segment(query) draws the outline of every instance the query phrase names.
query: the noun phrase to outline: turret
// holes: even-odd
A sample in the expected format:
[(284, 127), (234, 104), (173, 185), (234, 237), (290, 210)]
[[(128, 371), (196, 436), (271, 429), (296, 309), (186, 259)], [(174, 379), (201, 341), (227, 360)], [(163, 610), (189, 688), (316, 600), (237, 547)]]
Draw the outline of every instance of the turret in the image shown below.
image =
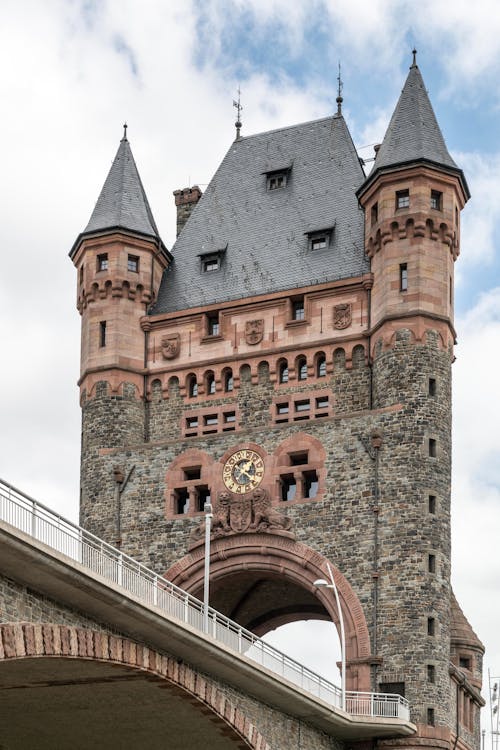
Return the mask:
[(69, 255), (78, 271), (77, 288), (77, 306), (82, 318), (80, 387), (90, 396), (97, 381), (107, 380), (112, 390), (116, 393), (124, 379), (134, 384), (142, 396), (144, 367), (144, 335), (141, 331), (139, 321), (155, 298), (163, 271), (169, 263), (170, 255), (161, 240), (135, 163), (125, 129), (124, 135), (87, 227), (78, 237)]

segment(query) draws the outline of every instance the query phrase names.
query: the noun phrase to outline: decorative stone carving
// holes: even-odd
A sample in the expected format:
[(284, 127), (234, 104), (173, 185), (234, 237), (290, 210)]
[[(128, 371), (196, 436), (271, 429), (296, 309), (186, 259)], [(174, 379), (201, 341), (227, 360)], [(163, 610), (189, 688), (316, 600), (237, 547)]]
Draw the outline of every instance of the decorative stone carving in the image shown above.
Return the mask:
[(245, 326), (245, 340), (248, 345), (255, 345), (261, 342), (263, 338), (264, 330), (264, 319), (257, 319), (259, 320), (246, 321)]
[(174, 358), (178, 356), (180, 351), (180, 334), (176, 333), (161, 337), (161, 351), (163, 358), (168, 360)]
[(333, 324), (335, 329), (341, 330), (346, 328), (350, 326), (352, 321), (352, 308), (350, 303), (343, 303), (334, 306), (333, 315)]
[[(227, 491), (220, 492), (215, 504), (210, 536), (217, 537), (253, 532), (276, 533), (290, 536), (291, 520), (272, 506), (268, 491), (258, 487), (253, 493), (243, 496), (239, 496)], [(204, 539), (206, 525), (204, 520), (191, 533), (191, 546)]]

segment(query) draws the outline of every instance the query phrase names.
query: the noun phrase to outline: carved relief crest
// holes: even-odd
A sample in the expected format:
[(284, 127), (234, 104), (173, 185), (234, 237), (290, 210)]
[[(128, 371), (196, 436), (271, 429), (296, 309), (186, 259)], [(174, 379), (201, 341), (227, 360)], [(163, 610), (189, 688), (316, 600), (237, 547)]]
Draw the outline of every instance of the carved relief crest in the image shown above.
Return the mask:
[(164, 359), (172, 359), (178, 356), (180, 351), (180, 333), (167, 335), (162, 337), (161, 342), (161, 352)]
[(257, 319), (259, 320), (246, 321), (245, 326), (245, 340), (248, 345), (255, 345), (261, 342), (263, 338), (264, 330), (264, 319)]
[[(215, 503), (211, 528), (211, 535), (216, 538), (249, 532), (258, 533), (271, 533), (292, 536), (291, 530), (291, 519), (273, 507), (268, 492), (261, 488), (257, 488), (254, 492), (245, 496), (236, 495), (227, 491), (220, 492)], [(191, 544), (194, 545), (203, 540), (205, 533), (205, 521), (193, 529), (191, 536)]]
[(334, 306), (333, 315), (333, 323), (335, 329), (344, 329), (350, 326), (352, 321), (352, 309), (350, 303), (343, 303)]

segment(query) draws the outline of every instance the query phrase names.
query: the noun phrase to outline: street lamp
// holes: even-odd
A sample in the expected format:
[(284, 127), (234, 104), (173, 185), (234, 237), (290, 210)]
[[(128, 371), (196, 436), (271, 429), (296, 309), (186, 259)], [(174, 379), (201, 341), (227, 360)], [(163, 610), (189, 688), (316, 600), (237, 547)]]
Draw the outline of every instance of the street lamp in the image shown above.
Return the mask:
[(341, 651), (341, 706), (342, 710), (346, 711), (346, 666), (345, 643), (345, 636), (344, 621), (337, 588), (330, 565), (327, 561), (327, 566), (330, 579), (330, 583), (324, 579), (319, 579), (314, 582), (314, 586), (332, 589), (334, 593), (336, 602), (339, 619), (340, 629)]
[(209, 633), (209, 580), (210, 558), (211, 523), (213, 515), (211, 502), (207, 501), (204, 506), (205, 516), (205, 548), (204, 571), (204, 597), (203, 612), (204, 632)]

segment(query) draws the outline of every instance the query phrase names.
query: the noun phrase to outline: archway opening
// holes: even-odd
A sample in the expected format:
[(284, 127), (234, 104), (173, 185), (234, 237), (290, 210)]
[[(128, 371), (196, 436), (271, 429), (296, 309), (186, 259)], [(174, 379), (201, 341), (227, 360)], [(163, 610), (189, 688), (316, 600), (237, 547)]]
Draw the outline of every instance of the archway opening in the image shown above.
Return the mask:
[(301, 620), (283, 625), (267, 633), (263, 639), (268, 643), (328, 680), (339, 686), (341, 682), (340, 664), (341, 656), (340, 638), (333, 622), (322, 620)]

